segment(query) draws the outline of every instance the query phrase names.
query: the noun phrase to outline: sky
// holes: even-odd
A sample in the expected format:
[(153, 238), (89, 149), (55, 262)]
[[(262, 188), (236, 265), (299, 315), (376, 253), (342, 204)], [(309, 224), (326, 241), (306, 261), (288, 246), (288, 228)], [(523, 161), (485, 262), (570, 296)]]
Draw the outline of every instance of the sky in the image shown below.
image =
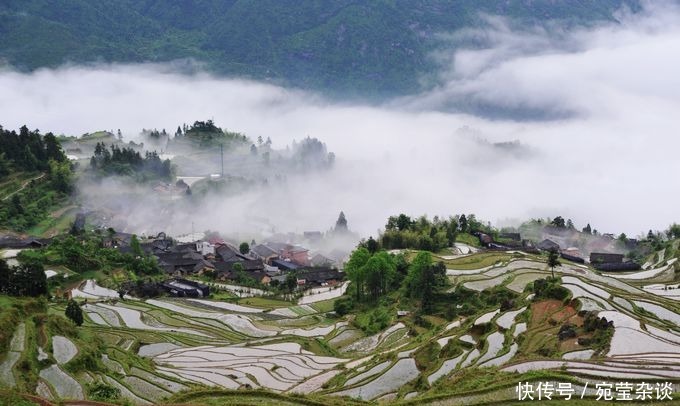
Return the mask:
[(181, 123), (213, 118), (220, 127), (244, 133), (253, 139), (270, 136), (276, 149), (307, 136), (320, 138), (337, 157), (335, 168), (327, 173), (307, 175), (276, 190), (259, 190), (239, 197), (206, 202), (205, 211), (229, 214), (221, 220), (191, 217), (198, 227), (231, 229), (249, 226), (236, 220), (247, 214), (267, 217), (281, 231), (328, 230), (343, 209), (352, 229), (364, 236), (375, 235), (391, 214), (441, 216), (470, 212), (499, 226), (512, 225), (529, 218), (563, 216), (582, 228), (587, 223), (602, 232), (641, 234), (649, 229), (662, 230), (680, 218), (677, 210), (680, 136), (680, 11), (670, 4), (655, 1), (639, 14), (618, 13), (619, 22), (576, 30), (525, 28), (523, 32), (513, 31), (504, 19), (488, 15), (485, 27), (441, 35), (453, 42), (468, 37), (484, 38), (487, 46), (477, 50), (461, 49), (432, 55), (441, 62), (440, 87), (377, 105), (331, 101), (318, 94), (249, 81), (216, 77), (203, 73), (183, 76), (160, 64), (68, 66), (25, 74), (6, 69), (0, 72), (0, 124), (7, 128), (28, 127), (70, 135), (120, 128), (127, 138), (133, 139), (143, 127), (173, 130)]

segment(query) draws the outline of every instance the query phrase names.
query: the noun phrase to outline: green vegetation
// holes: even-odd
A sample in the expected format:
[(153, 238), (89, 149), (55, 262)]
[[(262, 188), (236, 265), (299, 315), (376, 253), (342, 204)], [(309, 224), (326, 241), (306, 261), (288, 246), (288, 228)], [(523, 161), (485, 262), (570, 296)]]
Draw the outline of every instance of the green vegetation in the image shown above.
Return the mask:
[(559, 278), (553, 278), (539, 279), (534, 281), (532, 285), (532, 289), (536, 299), (553, 299), (562, 301), (568, 298), (571, 294), (569, 290), (561, 286), (561, 282)]
[(161, 160), (156, 152), (146, 152), (144, 157), (138, 152), (131, 147), (120, 147), (116, 145), (111, 145), (109, 150), (103, 142), (97, 143), (93, 155), (90, 160), (90, 164), (91, 168), (101, 174), (108, 175), (120, 175), (133, 177), (139, 181), (145, 181), (153, 179), (158, 179), (171, 180), (173, 177), (173, 170), (169, 159)]
[(65, 315), (78, 326), (81, 326), (83, 323), (83, 315), (82, 310), (78, 304), (75, 300), (70, 300), (67, 305), (65, 312)]
[[(515, 19), (518, 26), (549, 26), (557, 21), (569, 24), (584, 24), (615, 20), (612, 13), (625, 3), (637, 10), (637, 3), (626, 0), (603, 0), (595, 2), (566, 2), (536, 1), (529, 4), (442, 0), (421, 3), (381, 1), (369, 2), (346, 0), (331, 2), (248, 1), (208, 2), (194, 1), (166, 4), (151, 0), (133, 1), (77, 0), (64, 7), (42, 0), (3, 2), (0, 6), (0, 24), (3, 28), (0, 56), (14, 66), (25, 69), (59, 65), (65, 62), (125, 62), (168, 61), (193, 58), (206, 63), (213, 72), (264, 79), (341, 95), (380, 98), (414, 92), (422, 88), (422, 83), (434, 84), (439, 64), (431, 55), (444, 49), (452, 56), (456, 47), (479, 46), (476, 41), (448, 41), (437, 35), (484, 24), (483, 14), (498, 14)], [(177, 63), (180, 68), (189, 64)]]
[(66, 202), (72, 189), (73, 177), (73, 168), (66, 158), (56, 137), (51, 132), (43, 135), (36, 131), (29, 131), (26, 126), (21, 127), (19, 132), (4, 130), (0, 125), (0, 226), (18, 231), (24, 231), (46, 219), (49, 212)]
[(88, 385), (87, 388), (88, 397), (95, 401), (104, 401), (108, 402), (115, 401), (119, 399), (121, 395), (120, 389), (104, 383), (100, 382), (96, 382)]
[(208, 147), (221, 146), (228, 148), (240, 146), (249, 144), (249, 140), (244, 134), (223, 130), (216, 126), (211, 119), (206, 121), (196, 121), (190, 126), (184, 125), (178, 128), (174, 138), (171, 141), (171, 145), (179, 145), (185, 143), (204, 148)]
[(426, 216), (422, 216), (415, 220), (404, 214), (389, 217), (385, 227), (385, 231), (380, 237), (380, 243), (384, 249), (393, 249), (410, 248), (436, 252), (446, 247), (452, 246), (455, 241), (459, 226), (457, 218), (451, 217), (448, 219), (441, 220), (436, 216), (431, 222)]
[(100, 233), (85, 233), (81, 236), (63, 235), (55, 238), (49, 246), (39, 249), (22, 251), (18, 257), (22, 262), (61, 265), (78, 273), (82, 274), (100, 269), (109, 272), (117, 268), (125, 268), (131, 273), (138, 276), (153, 275), (161, 272), (154, 257), (141, 255), (124, 254), (115, 249), (105, 247), (103, 242), (106, 236)]
[(6, 294), (16, 296), (24, 296), (35, 297), (47, 294), (47, 282), (43, 264), (33, 261), (15, 266), (9, 266), (4, 259), (0, 259), (0, 294)]

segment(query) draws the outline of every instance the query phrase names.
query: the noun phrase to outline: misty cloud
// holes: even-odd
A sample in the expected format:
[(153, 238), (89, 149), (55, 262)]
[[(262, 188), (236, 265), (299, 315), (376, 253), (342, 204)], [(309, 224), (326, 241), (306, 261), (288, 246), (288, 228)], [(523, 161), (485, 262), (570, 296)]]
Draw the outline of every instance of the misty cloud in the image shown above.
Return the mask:
[[(530, 29), (517, 33), (505, 21), (491, 17), (487, 30), (453, 34), (481, 36), (487, 40), (487, 48), (458, 51), (448, 59), (452, 66), (441, 73), (445, 84), (426, 93), (375, 106), (329, 102), (321, 96), (260, 83), (216, 78), (204, 73), (185, 75), (154, 65), (73, 66), (24, 74), (8, 71), (0, 73), (0, 123), (7, 128), (29, 127), (71, 135), (118, 128), (132, 140), (144, 127), (173, 130), (180, 124), (212, 118), (219, 126), (247, 134), (251, 139), (270, 136), (276, 149), (307, 136), (320, 138), (337, 157), (334, 170), (298, 176), (283, 184), (257, 189), (235, 197), (210, 200), (194, 213), (175, 213), (166, 219), (185, 232), (193, 221), (196, 228), (248, 233), (249, 218), (266, 218), (280, 231), (328, 230), (342, 209), (347, 215), (350, 227), (364, 235), (375, 234), (391, 213), (442, 215), (473, 212), (482, 218), (506, 224), (524, 218), (563, 215), (582, 227), (587, 221), (602, 232), (625, 232), (630, 235), (664, 227), (679, 218), (674, 204), (680, 195), (677, 187), (680, 95), (680, 14), (676, 7), (655, 5), (638, 15), (620, 14), (618, 23), (574, 31)], [(501, 118), (451, 112), (451, 107), (467, 102), (490, 109), (509, 112)], [(149, 217), (141, 212), (131, 219), (143, 224)]]

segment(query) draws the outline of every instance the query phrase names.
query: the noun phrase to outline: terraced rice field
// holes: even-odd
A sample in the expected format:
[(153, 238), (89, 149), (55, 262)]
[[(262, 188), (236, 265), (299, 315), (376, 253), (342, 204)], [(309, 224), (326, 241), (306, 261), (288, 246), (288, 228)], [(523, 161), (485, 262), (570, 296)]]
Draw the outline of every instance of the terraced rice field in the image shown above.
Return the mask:
[[(333, 318), (313, 301), (338, 292), (324, 288), (297, 304), (278, 303), (270, 298), (250, 298), (236, 303), (203, 299), (118, 300), (117, 293), (88, 283), (79, 288), (88, 299), (84, 329), (103, 340), (106, 349), (100, 360), (106, 371), (70, 374), (69, 363), (79, 356), (79, 343), (65, 336), (50, 336), (51, 346), (43, 342), (50, 365), (40, 370), (37, 391), (47, 397), (77, 399), (86, 397), (86, 382), (103, 381), (117, 388), (133, 404), (155, 404), (182, 390), (259, 388), (281, 393), (315, 393), (374, 401), (390, 399), (419, 401), (429, 393), (427, 387), (446, 388), (448, 378), (480, 368), (496, 367), (505, 372), (552, 370), (589, 382), (611, 379), (680, 381), (680, 307), (672, 296), (654, 293), (654, 279), (628, 279), (599, 274), (588, 268), (569, 264), (554, 269), (574, 301), (533, 300), (533, 295), (521, 294), (508, 310), (491, 307), (450, 321), (438, 321), (437, 327), (420, 336), (409, 322), (396, 323), (369, 337), (351, 324), (351, 318)], [(490, 253), (472, 254), (447, 260), (448, 274), (453, 281), (479, 290), (502, 285), (515, 293), (524, 292), (528, 284), (551, 273), (543, 261), (528, 255)], [(614, 324), (610, 345), (600, 353), (590, 346), (579, 346), (575, 339), (560, 342), (555, 335), (563, 323), (583, 323), (578, 310), (593, 310)], [(1, 360), (0, 379), (5, 384), (16, 376), (16, 362), (26, 353), (20, 325), (12, 341), (12, 350)], [(514, 388), (497, 388), (445, 398), (443, 404), (514, 399)], [(433, 342), (437, 352), (430, 364), (422, 364), (419, 350)], [(652, 263), (645, 272), (667, 265)]]

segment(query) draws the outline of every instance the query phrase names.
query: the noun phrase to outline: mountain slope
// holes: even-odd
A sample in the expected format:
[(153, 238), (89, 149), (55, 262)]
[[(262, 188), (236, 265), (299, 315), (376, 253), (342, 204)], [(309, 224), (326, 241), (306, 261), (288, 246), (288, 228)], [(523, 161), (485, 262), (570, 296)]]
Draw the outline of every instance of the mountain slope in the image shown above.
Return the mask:
[(619, 0), (556, 2), (549, 0), (524, 0), (511, 2), (466, 0), (460, 1), (446, 0), (424, 1), (387, 0), (368, 2), (356, 0), (317, 1), (265, 0), (254, 2), (239, 0), (222, 1), (212, 0), (122, 0), (114, 2), (103, 0), (9, 0), (0, 4), (0, 60), (24, 70), (56, 66), (66, 62), (123, 62), (166, 61), (191, 57), (204, 62), (216, 73), (271, 80), (300, 87), (331, 91), (345, 95), (361, 95), (388, 96), (413, 92), (433, 77), (437, 64), (430, 56), (433, 50), (446, 46), (437, 35), (480, 24), (480, 13), (508, 16), (520, 24), (540, 24), (556, 20), (572, 24), (587, 24), (614, 19), (613, 13), (623, 5), (635, 6), (635, 0)]

